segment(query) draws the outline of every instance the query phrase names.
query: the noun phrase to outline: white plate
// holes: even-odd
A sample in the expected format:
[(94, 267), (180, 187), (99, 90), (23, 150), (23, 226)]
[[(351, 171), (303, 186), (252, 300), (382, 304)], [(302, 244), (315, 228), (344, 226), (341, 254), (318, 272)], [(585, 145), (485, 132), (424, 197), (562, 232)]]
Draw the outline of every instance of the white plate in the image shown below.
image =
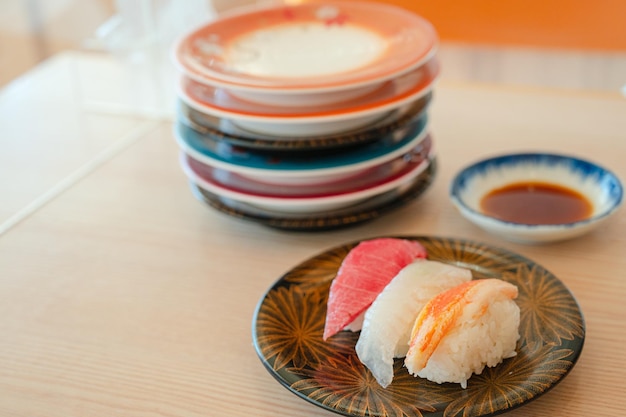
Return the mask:
[(440, 70), (439, 61), (433, 58), (421, 67), (386, 83), (368, 95), (355, 100), (322, 107), (310, 106), (293, 108), (262, 105), (239, 99), (223, 89), (200, 83), (189, 78), (183, 77), (180, 84), (179, 97), (187, 105), (205, 114), (230, 120), (237, 125), (250, 131), (265, 135), (298, 137), (337, 134), (360, 128), (383, 118), (391, 112), (430, 93)]

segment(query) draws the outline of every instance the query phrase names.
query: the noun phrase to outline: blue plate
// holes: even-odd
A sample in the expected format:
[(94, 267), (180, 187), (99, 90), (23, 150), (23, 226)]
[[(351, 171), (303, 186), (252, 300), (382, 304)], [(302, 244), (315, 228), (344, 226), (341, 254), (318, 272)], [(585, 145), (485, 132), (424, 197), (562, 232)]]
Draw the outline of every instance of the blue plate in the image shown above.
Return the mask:
[(316, 155), (305, 154), (301, 155), (288, 155), (278, 158), (276, 154), (260, 152), (245, 148), (234, 146), (226, 142), (215, 140), (201, 134), (183, 123), (179, 122), (175, 125), (175, 135), (179, 145), (183, 151), (198, 160), (212, 166), (228, 169), (235, 171), (250, 170), (270, 172), (288, 171), (293, 172), (300, 172), (326, 170), (365, 165), (370, 166), (409, 151), (427, 136), (427, 114), (423, 115), (402, 128), (388, 133), (376, 141), (362, 146), (339, 152)]

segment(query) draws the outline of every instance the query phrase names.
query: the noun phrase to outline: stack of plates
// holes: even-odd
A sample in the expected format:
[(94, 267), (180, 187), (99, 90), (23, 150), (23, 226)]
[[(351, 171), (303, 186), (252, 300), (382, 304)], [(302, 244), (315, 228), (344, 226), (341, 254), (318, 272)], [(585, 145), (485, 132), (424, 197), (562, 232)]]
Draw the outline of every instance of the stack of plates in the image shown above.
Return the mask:
[(439, 73), (439, 64), (436, 57), (437, 35), (430, 23), (421, 17), (403, 9), (382, 3), (363, 2), (321, 1), (292, 6), (243, 9), (202, 26), (185, 35), (174, 48), (174, 61), (181, 72), (178, 113), (175, 133), (181, 152), (180, 162), (196, 196), (214, 208), (231, 215), (286, 229), (325, 229), (354, 224), (372, 219), (419, 196), (430, 184), (435, 173), (434, 143), (428, 127), (428, 107), (432, 99), (434, 83)]

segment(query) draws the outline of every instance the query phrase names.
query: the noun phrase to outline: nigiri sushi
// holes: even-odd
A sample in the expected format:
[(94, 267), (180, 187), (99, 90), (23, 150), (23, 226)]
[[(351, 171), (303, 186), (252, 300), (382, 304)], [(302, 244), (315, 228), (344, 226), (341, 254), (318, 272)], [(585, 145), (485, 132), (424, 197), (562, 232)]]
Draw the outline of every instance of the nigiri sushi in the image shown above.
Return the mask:
[(431, 299), (418, 315), (412, 331), (410, 346), (404, 362), (409, 373), (438, 383), (449, 382), (461, 384), (463, 388), (467, 388), (467, 380), (474, 374), (480, 374), (485, 366), (494, 367), (504, 359), (516, 355), (516, 345), (519, 335), (520, 310), (514, 300), (518, 294), (517, 286), (498, 279), (482, 279), (467, 282), (443, 292)]
[(426, 250), (419, 242), (410, 240), (394, 238), (378, 238), (361, 242), (349, 252), (342, 262), (337, 274), (331, 284), (327, 306), (327, 311), (323, 339), (326, 340), (345, 328), (370, 306), (376, 297), (400, 270), (410, 263), (419, 258), (425, 258), (427, 254)]
[(435, 261), (419, 259), (404, 267), (391, 281), (376, 298), (366, 311), (362, 328), (356, 347), (356, 351), (360, 360), (371, 372), (381, 386), (386, 387), (393, 381), (393, 359), (405, 356), (409, 347), (409, 342), (413, 325), (418, 314), (430, 299), (441, 292), (472, 279), (472, 274), (470, 270)]

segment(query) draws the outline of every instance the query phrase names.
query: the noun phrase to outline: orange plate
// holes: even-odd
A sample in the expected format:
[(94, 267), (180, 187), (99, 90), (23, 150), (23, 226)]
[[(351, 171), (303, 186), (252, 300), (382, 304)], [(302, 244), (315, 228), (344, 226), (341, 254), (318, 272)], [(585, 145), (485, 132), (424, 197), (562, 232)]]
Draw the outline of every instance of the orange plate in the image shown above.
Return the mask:
[[(405, 9), (383, 3), (367, 2), (323, 1), (291, 6), (275, 6), (267, 8), (250, 8), (228, 15), (194, 30), (184, 36), (174, 49), (174, 61), (185, 74), (215, 85), (237, 87), (264, 88), (293, 90), (297, 89), (302, 91), (354, 87), (384, 81), (415, 68), (433, 56), (437, 43), (437, 35), (431, 24), (420, 16)], [(318, 29), (331, 31), (349, 27), (363, 29), (385, 43), (384, 50), (374, 59), (356, 68), (318, 76), (291, 77), (287, 76), (256, 75), (252, 73), (238, 72), (229, 60), (229, 47), (237, 48), (240, 40), (268, 30), (291, 24), (306, 30), (313, 25)], [(252, 49), (250, 57), (260, 52)], [(329, 50), (332, 44), (325, 43)]]
[(189, 106), (207, 114), (237, 120), (253, 120), (273, 122), (304, 120), (318, 121), (346, 119), (374, 113), (380, 113), (392, 110), (417, 99), (429, 93), (432, 89), (440, 70), (438, 59), (433, 58), (425, 65), (402, 76), (389, 81), (380, 88), (365, 96), (351, 101), (320, 107), (287, 107), (269, 106), (241, 100), (222, 89), (202, 84), (188, 78), (183, 78), (179, 94), (180, 98)]

